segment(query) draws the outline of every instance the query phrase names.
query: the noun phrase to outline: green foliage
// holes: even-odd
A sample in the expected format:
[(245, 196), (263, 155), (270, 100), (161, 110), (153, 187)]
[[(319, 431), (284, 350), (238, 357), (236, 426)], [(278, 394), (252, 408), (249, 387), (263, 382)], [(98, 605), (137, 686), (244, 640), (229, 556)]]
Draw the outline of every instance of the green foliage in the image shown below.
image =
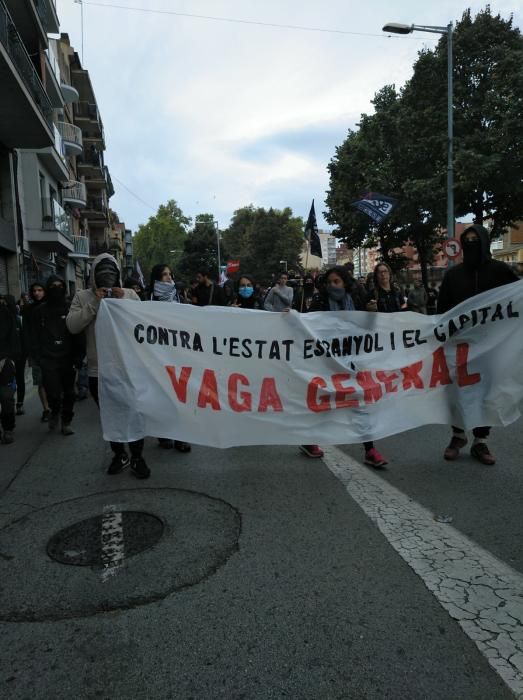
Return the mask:
[(183, 215), (175, 200), (169, 200), (166, 205), (160, 206), (156, 215), (152, 216), (146, 224), (140, 225), (138, 231), (133, 238), (133, 253), (135, 260), (139, 261), (146, 280), (148, 280), (150, 271), (155, 264), (165, 263), (173, 267), (183, 248), (184, 242), (187, 236), (186, 229), (191, 220)]
[[(379, 244), (383, 258), (391, 263), (394, 248), (409, 239), (416, 245), (423, 266), (430, 261), (440, 238), (439, 230), (446, 225), (447, 113), (447, 36), (443, 35), (434, 51), (420, 51), (412, 76), (399, 94), (393, 86), (385, 86), (375, 95), (373, 115), (363, 114), (357, 131), (351, 131), (329, 164), (330, 186), (327, 196), (327, 220), (337, 227), (336, 235), (353, 248), (365, 244)], [(454, 141), (455, 217), (473, 214), (476, 223), (491, 218), (497, 231), (523, 217), (523, 54), (523, 38), (511, 21), (492, 15), (488, 6), (473, 19), (468, 9), (456, 25), (454, 33)], [(362, 190), (374, 190), (399, 198), (400, 204), (391, 217), (379, 228), (370, 219), (350, 206)]]
[[(218, 277), (217, 226), (212, 214), (202, 214), (195, 217), (196, 224), (186, 237), (184, 242), (183, 253), (176, 266), (177, 278), (189, 283), (200, 269), (207, 269), (216, 281)], [(227, 254), (223, 241), (220, 241), (220, 251), (221, 263), (224, 264)]]
[(282, 210), (255, 208), (251, 205), (236, 211), (229, 227), (224, 233), (224, 241), (232, 259), (240, 259), (240, 271), (253, 275), (258, 282), (265, 283), (270, 281), (273, 274), (278, 274), (284, 267), (279, 260), (286, 260), (288, 270), (300, 270), (299, 258), (304, 242), (304, 224), (301, 217), (293, 217), (290, 207)]

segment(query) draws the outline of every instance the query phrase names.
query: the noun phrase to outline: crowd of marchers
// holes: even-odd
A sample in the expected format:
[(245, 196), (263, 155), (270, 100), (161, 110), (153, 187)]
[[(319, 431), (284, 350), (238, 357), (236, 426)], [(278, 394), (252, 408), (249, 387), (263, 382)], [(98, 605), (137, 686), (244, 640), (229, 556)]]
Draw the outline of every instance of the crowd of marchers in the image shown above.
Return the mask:
[[(52, 432), (60, 431), (65, 437), (73, 435), (74, 403), (91, 395), (97, 406), (99, 402), (98, 371), (95, 325), (101, 302), (107, 298), (192, 304), (198, 306), (229, 306), (284, 314), (293, 309), (301, 313), (317, 312), (362, 311), (400, 314), (407, 309), (420, 313), (444, 313), (470, 297), (519, 279), (509, 266), (491, 258), (489, 233), (483, 226), (472, 225), (461, 234), (463, 261), (446, 272), (438, 292), (433, 287), (427, 291), (419, 282), (407, 294), (394, 280), (392, 269), (382, 261), (365, 280), (355, 280), (353, 265), (335, 266), (316, 276), (305, 274), (299, 285), (290, 286), (287, 274), (280, 274), (269, 290), (258, 284), (253, 277), (243, 272), (221, 284), (215, 281), (208, 270), (202, 269), (188, 288), (177, 285), (172, 270), (167, 264), (156, 264), (151, 271), (148, 285), (134, 276), (122, 282), (117, 260), (105, 252), (93, 260), (88, 288), (77, 292), (71, 301), (67, 298), (65, 282), (60, 277), (50, 276), (45, 283), (34, 283), (18, 303), (10, 295), (0, 295), (0, 380), (1, 440), (4, 445), (14, 441), (16, 416), (24, 416), (25, 373), (27, 362), (42, 405), (41, 421)], [(127, 444), (111, 442), (112, 458), (107, 470), (108, 474), (118, 474), (128, 466), (137, 478), (150, 477), (150, 469), (144, 458), (144, 439)], [(471, 455), (483, 464), (493, 465), (496, 459), (487, 445), (490, 426), (474, 427)], [(455, 460), (468, 440), (461, 426), (452, 426), (451, 440), (444, 452), (444, 459)], [(365, 463), (376, 468), (386, 466), (387, 460), (370, 440), (363, 444)], [(173, 440), (157, 435), (159, 447), (188, 453), (192, 447), (182, 439)], [(318, 445), (301, 445), (300, 450), (310, 458), (322, 458), (323, 452)]]

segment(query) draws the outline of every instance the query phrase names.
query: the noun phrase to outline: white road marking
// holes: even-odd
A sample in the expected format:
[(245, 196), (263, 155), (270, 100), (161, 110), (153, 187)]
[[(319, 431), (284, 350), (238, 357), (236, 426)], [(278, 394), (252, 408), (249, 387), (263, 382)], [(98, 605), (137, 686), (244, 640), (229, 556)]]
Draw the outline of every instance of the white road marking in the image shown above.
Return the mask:
[(448, 524), (435, 522), (433, 514), (336, 447), (325, 447), (323, 462), (344, 485), (351, 496), (374, 522), (392, 546), (417, 574), (453, 619), (457, 620), (462, 628), (517, 697), (523, 700), (523, 576)]
[(104, 513), (102, 519), (101, 532), (102, 560), (104, 568), (101, 574), (102, 582), (106, 582), (111, 576), (114, 576), (122, 565), (125, 558), (125, 546), (123, 528), (123, 517), (122, 512), (116, 510), (116, 505), (104, 506)]

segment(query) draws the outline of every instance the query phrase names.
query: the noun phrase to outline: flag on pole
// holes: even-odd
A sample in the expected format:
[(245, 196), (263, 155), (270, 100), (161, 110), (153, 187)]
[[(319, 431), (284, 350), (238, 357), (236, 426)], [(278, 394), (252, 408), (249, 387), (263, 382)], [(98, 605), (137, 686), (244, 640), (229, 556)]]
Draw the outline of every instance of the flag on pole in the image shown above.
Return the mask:
[(138, 260), (136, 260), (135, 263), (134, 267), (133, 274), (132, 276), (139, 280), (140, 283), (143, 289), (145, 289), (145, 282), (141, 268)]
[(366, 214), (378, 224), (381, 224), (392, 212), (398, 204), (398, 200), (388, 196), (375, 192), (363, 192), (361, 199), (350, 204)]
[(313, 198), (305, 229), (305, 237), (310, 245), (310, 254), (318, 257), (322, 257), (322, 253), (321, 242), (319, 237), (316, 217), (314, 204), (314, 200)]

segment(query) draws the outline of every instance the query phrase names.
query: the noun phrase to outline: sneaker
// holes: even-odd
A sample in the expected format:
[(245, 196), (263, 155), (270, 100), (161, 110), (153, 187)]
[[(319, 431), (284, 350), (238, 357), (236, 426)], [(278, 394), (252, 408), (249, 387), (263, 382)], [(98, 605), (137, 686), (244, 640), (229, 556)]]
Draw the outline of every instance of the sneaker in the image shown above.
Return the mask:
[(144, 479), (149, 478), (150, 474), (151, 474), (150, 470), (146, 464), (145, 460), (141, 457), (131, 457), (131, 471), (136, 477), (140, 479)]
[(64, 436), (68, 436), (73, 435), (75, 431), (72, 429), (70, 423), (66, 423), (62, 422), (61, 431)]
[(114, 454), (112, 461), (107, 471), (108, 474), (113, 475), (120, 473), (124, 469), (129, 466), (130, 462), (128, 455), (124, 452)]
[(311, 458), (322, 458), (324, 455), (324, 453), (318, 445), (301, 445), (299, 448), (301, 452), (302, 452), (306, 455)]
[(388, 464), (388, 461), (373, 447), (365, 453), (365, 457), (364, 461), (367, 465), (375, 467), (382, 467)]
[(54, 431), (58, 425), (59, 419), (59, 415), (58, 413), (50, 412), (47, 420), (48, 426), (49, 431)]
[(470, 453), (473, 457), (482, 463), (482, 464), (490, 466), (494, 465), (496, 461), (494, 456), (489, 450), (487, 445), (483, 441), (472, 445)]
[(3, 444), (10, 444), (14, 442), (14, 433), (13, 431), (5, 430), (3, 434), (2, 440)]
[(51, 413), (49, 409), (45, 409), (42, 414), (41, 418), (41, 422), (44, 423), (48, 422), (48, 421), (50, 414)]
[(24, 415), (25, 413), (22, 403), (17, 403), (16, 406), (16, 415)]
[(449, 444), (445, 450), (444, 455), (444, 459), (450, 461), (456, 460), (458, 458), (460, 449), (462, 449), (468, 442), (466, 437), (460, 437), (453, 435)]

